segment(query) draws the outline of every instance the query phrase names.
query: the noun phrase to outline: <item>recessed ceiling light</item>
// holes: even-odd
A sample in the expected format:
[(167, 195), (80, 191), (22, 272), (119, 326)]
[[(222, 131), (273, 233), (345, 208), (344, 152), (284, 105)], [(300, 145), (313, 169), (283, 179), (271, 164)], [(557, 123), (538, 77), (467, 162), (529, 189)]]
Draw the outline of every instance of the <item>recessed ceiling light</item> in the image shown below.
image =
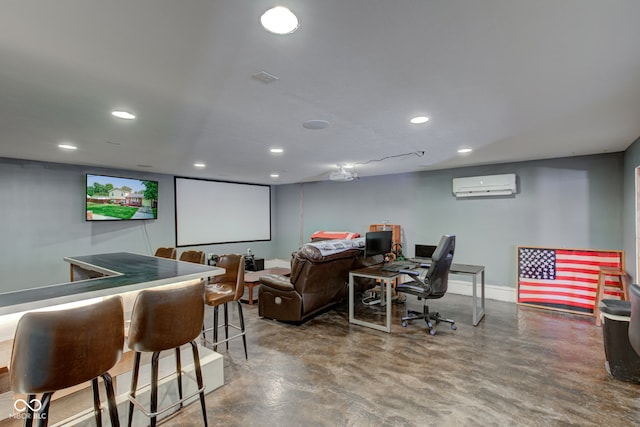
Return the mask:
[(303, 122), (302, 126), (307, 129), (314, 130), (319, 130), (327, 128), (330, 124), (328, 121), (324, 120), (310, 120)]
[(472, 152), (472, 149), (467, 147), (468, 148), (461, 148), (457, 150), (457, 152), (462, 154)]
[(274, 178), (279, 178), (280, 175), (277, 173), (272, 173), (271, 172), (270, 177), (276, 179)]
[(77, 147), (71, 144), (67, 143), (62, 143), (57, 146), (60, 148), (60, 149), (72, 151), (77, 149)]
[(198, 168), (202, 168), (206, 167), (206, 164), (201, 162), (196, 162), (195, 164), (194, 162), (194, 167)]
[(412, 118), (411, 117), (410, 122), (413, 124), (421, 124), (425, 123), (429, 121), (429, 117), (423, 116), (417, 116)]
[(353, 168), (354, 166), (354, 164), (348, 163), (344, 163), (336, 165), (339, 167), (346, 168)]
[(271, 148), (270, 151), (271, 153), (278, 154), (283, 153), (284, 150), (281, 148)]
[(266, 11), (260, 18), (261, 23), (266, 30), (272, 33), (283, 35), (292, 33), (297, 30), (299, 24), (298, 17), (285, 7), (278, 6)]
[(137, 117), (133, 114), (129, 112), (121, 110), (113, 110), (111, 114), (115, 117), (122, 119), (128, 120), (132, 120), (136, 118)]

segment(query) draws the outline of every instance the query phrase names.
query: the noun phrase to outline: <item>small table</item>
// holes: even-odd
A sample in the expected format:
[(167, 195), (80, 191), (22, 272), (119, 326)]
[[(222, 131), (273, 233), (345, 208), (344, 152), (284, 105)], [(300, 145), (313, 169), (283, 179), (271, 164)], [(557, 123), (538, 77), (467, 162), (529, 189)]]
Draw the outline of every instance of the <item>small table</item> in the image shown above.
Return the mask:
[(278, 267), (274, 267), (268, 269), (256, 271), (245, 271), (245, 274), (244, 278), (245, 284), (248, 288), (248, 300), (240, 300), (243, 302), (248, 302), (249, 305), (253, 305), (254, 300), (253, 297), (253, 289), (260, 284), (259, 277), (269, 274), (274, 274), (286, 276), (290, 275), (290, 269), (286, 268)]

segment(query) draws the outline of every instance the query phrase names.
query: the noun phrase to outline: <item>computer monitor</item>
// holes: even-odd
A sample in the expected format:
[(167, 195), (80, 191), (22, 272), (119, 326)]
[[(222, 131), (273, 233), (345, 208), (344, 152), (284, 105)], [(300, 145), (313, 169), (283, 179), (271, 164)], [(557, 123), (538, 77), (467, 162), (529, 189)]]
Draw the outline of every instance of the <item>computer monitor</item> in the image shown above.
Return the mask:
[(430, 245), (416, 244), (415, 247), (415, 257), (420, 258), (432, 258), (433, 254), (435, 251), (437, 247), (436, 245)]
[(392, 230), (382, 231), (367, 232), (365, 235), (365, 257), (368, 257), (378, 255), (386, 255), (392, 251)]

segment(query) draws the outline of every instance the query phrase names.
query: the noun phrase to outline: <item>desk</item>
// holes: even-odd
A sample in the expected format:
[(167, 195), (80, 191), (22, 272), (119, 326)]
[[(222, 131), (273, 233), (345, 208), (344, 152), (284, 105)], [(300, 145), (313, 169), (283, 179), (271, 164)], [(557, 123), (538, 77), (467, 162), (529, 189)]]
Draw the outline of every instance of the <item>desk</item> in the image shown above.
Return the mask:
[[(369, 327), (386, 332), (391, 332), (391, 304), (386, 304), (386, 326), (381, 326), (373, 323), (355, 319), (354, 314), (354, 292), (354, 277), (362, 277), (374, 279), (378, 279), (381, 283), (381, 293), (382, 303), (384, 306), (385, 296), (387, 301), (391, 301), (392, 288), (391, 283), (402, 274), (398, 272), (389, 272), (381, 270), (381, 264), (353, 271), (349, 273), (349, 322), (363, 326)], [(485, 266), (453, 263), (450, 268), (450, 274), (469, 275), (472, 279), (472, 325), (476, 327), (485, 315)], [(480, 276), (480, 299), (478, 302), (478, 276)]]
[[(472, 277), (472, 322), (473, 326), (477, 326), (484, 317), (485, 313), (485, 267), (476, 265), (460, 264), (453, 263), (450, 268), (450, 274), (455, 274), (468, 275)], [(478, 275), (481, 275), (481, 300), (480, 298), (481, 306), (478, 310), (477, 291)]]
[[(355, 270), (349, 272), (349, 322), (355, 324), (368, 327), (385, 332), (390, 333), (391, 329), (392, 318), (391, 314), (392, 284), (394, 280), (402, 275), (402, 273), (382, 270), (383, 266), (381, 264)], [(354, 277), (360, 277), (378, 280), (380, 283), (381, 306), (386, 306), (386, 314), (385, 318), (386, 322), (384, 326), (378, 324), (357, 319), (355, 319), (355, 290)]]

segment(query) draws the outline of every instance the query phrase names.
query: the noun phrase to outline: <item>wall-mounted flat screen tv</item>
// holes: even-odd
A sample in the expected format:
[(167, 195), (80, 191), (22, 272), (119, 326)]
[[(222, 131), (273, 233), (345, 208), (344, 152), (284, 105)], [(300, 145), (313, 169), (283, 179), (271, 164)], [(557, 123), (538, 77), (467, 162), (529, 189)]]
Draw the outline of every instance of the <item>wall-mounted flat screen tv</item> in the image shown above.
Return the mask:
[(86, 221), (148, 220), (157, 219), (158, 191), (158, 181), (143, 180), (121, 177), (86, 174)]

